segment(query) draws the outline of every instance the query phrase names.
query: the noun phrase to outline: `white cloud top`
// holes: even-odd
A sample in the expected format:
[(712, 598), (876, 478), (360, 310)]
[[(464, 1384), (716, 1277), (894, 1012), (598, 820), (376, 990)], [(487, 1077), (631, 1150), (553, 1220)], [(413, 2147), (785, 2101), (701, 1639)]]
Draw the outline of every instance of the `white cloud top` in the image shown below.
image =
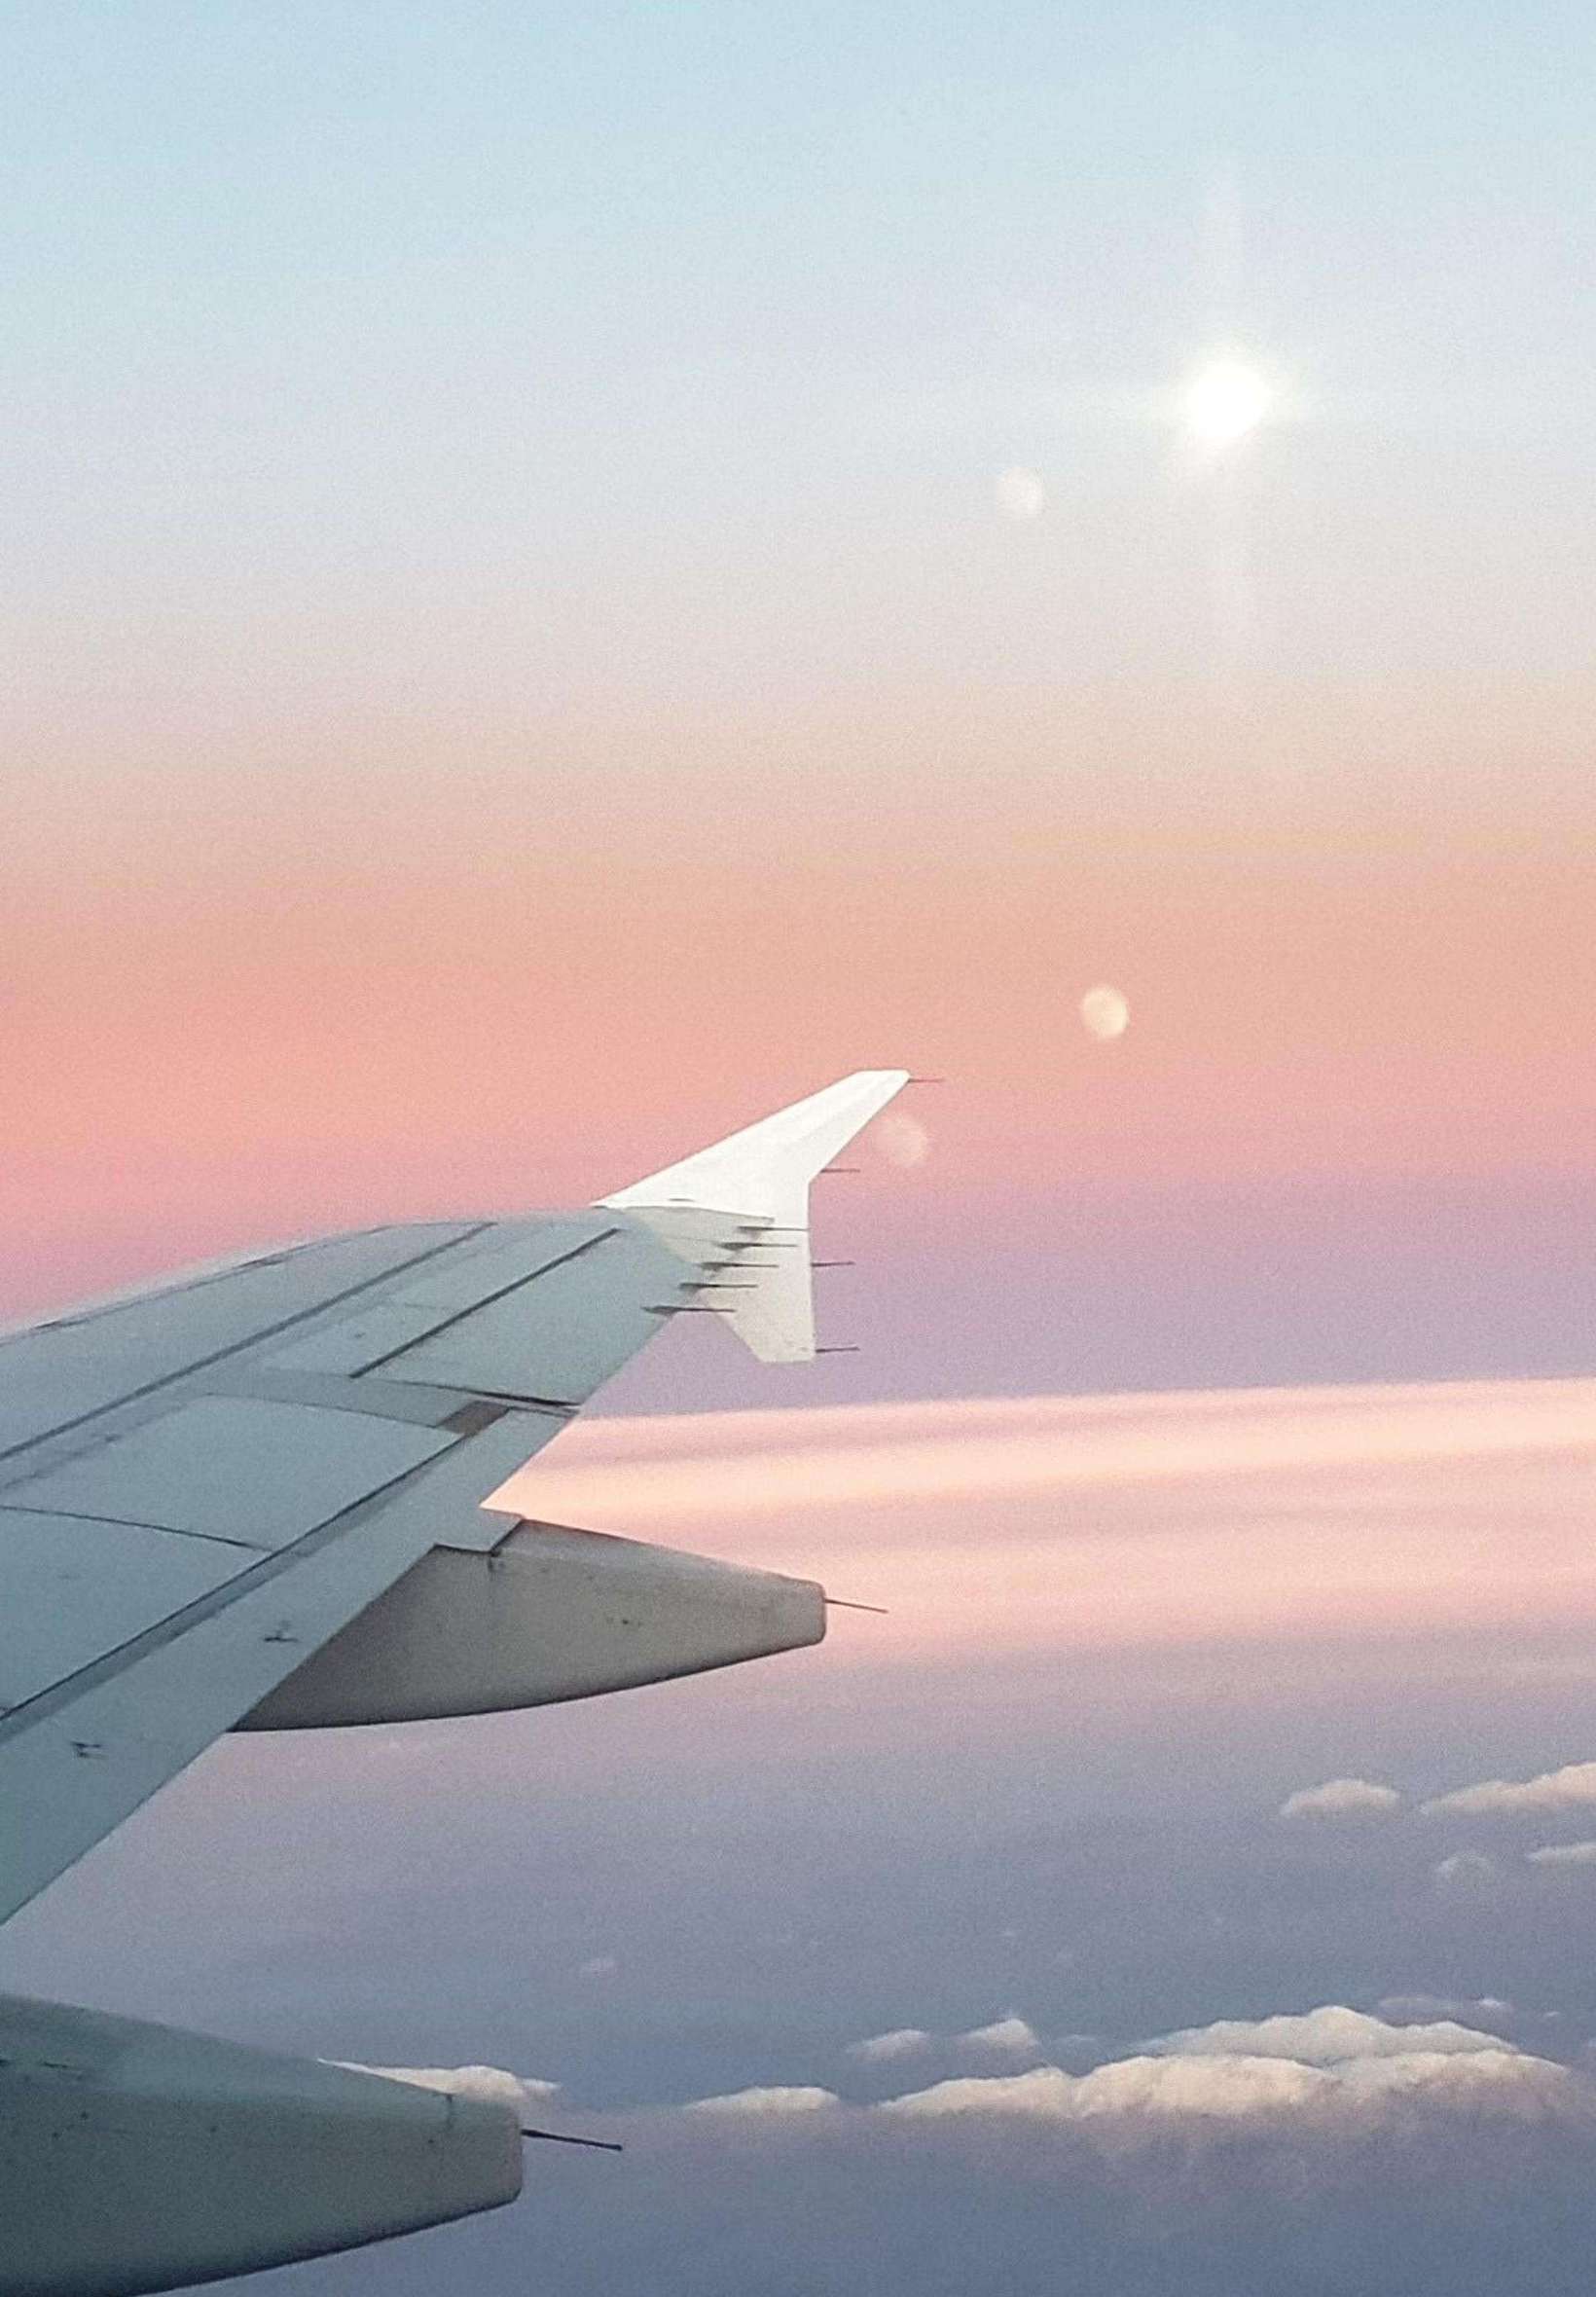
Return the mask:
[[(688, 2144), (688, 2131), (707, 2122), (737, 2127), (739, 2143), (798, 2148), (842, 2132), (855, 2145), (985, 2146), (998, 2131), (1048, 2149), (1045, 2159), (1139, 2164), (1138, 2178), (1160, 2192), (1184, 2178), (1194, 2147), (1246, 2140), (1262, 2162), (1283, 2161), (1294, 2181), (1312, 2161), (1345, 2159), (1337, 2150), (1387, 2137), (1449, 2149), (1466, 2134), (1484, 2142), (1505, 2125), (1564, 2126), (1586, 2139), (1596, 2129), (1596, 2087), (1586, 2075), (1447, 2019), (1402, 2027), (1345, 2005), (1327, 2004), (1309, 2011), (1179, 2029), (1080, 2075), (1050, 2062), (1009, 2071), (969, 2072), (874, 2103), (854, 2103), (820, 2086), (766, 2084), (613, 2119), (646, 2128), (650, 2144)], [(552, 2084), (526, 2083), (495, 2068), (365, 2069), (445, 2090), (535, 2103), (556, 2093)], [(851, 2055), (867, 2062), (927, 2047), (952, 2047), (920, 2027), (902, 2027), (854, 2046)], [(1033, 2030), (1016, 2017), (982, 2031)]]
[(947, 2035), (916, 2027), (895, 2028), (851, 2045), (847, 2055), (861, 2062), (885, 2063), (932, 2053), (953, 2054), (975, 2058), (1018, 2060), (1035, 2057), (1044, 2046), (1030, 2023), (1012, 2011), (991, 2024)]
[(926, 2029), (905, 2027), (889, 2030), (861, 2040), (850, 2046), (848, 2055), (864, 2062), (886, 2062), (920, 2054), (933, 2046), (934, 2038)]
[(1360, 1778), (1337, 1777), (1317, 1786), (1296, 1791), (1281, 1805), (1279, 1815), (1286, 1819), (1307, 1816), (1375, 1816), (1393, 1813), (1401, 1807), (1402, 1797), (1391, 1787)]
[(1149, 2054), (1160, 2056), (1234, 2056), (1287, 2060), (1315, 2066), (1343, 2065), (1354, 2060), (1403, 2056), (1418, 2052), (1445, 2056), (1512, 2049), (1498, 2036), (1444, 2020), (1429, 2024), (1396, 2025), (1343, 2005), (1326, 2005), (1302, 2014), (1274, 2015), (1258, 2021), (1219, 2021), (1201, 2027), (1179, 2030), (1146, 2045)]
[(1138, 2057), (1115, 2061), (1078, 2077), (1051, 2065), (1013, 2075), (954, 2079), (887, 2102), (878, 2112), (914, 2118), (936, 2118), (960, 2115), (1015, 2116), (1059, 2122), (1196, 2116), (1234, 2119), (1301, 2108), (1333, 2085), (1333, 2077), (1316, 2068), (1264, 2059), (1225, 2058), (1204, 2062)]
[(1541, 1847), (1530, 1851), (1527, 1855), (1530, 1864), (1545, 1867), (1582, 1867), (1596, 1865), (1596, 1841), (1580, 1841), (1573, 1843)]
[(838, 2106), (841, 2102), (834, 2092), (815, 2086), (753, 2086), (741, 2091), (691, 2101), (683, 2110), (693, 2113), (753, 2118), (813, 2114)]
[(1494, 1880), (1499, 1872), (1496, 1862), (1488, 1855), (1472, 1849), (1447, 1855), (1435, 1865), (1433, 1871), (1434, 1880), (1441, 1886), (1479, 1884)]
[(1216, 2127), (1372, 2129), (1411, 2107), (1522, 2118), (1563, 2113), (1578, 2119), (1592, 2111), (1587, 2087), (1561, 2065), (1521, 2053), (1499, 2038), (1446, 2023), (1401, 2029), (1341, 2005), (1307, 2013), (1189, 2029), (1078, 2077), (1050, 2064), (1011, 2075), (951, 2079), (864, 2110), (904, 2122), (1007, 2120), (1073, 2127), (1107, 2140), (1184, 2124), (1192, 2134)]
[(1285, 2057), (1236, 2053), (1168, 2057), (1143, 2054), (1112, 2061), (1079, 2077), (1052, 2064), (1009, 2074), (961, 2076), (871, 2105), (852, 2105), (822, 2088), (759, 2087), (689, 2103), (678, 2110), (689, 2115), (722, 2115), (759, 2122), (818, 2124), (823, 2119), (915, 2123), (971, 2120), (1068, 2125), (1107, 2135), (1189, 2124), (1194, 2133), (1216, 2124), (1374, 2126), (1409, 2101), (1440, 2108), (1539, 2118), (1559, 2114), (1588, 2122), (1596, 2111), (1589, 2083), (1561, 2064), (1513, 2050), (1492, 2037), (1473, 2048), (1415, 2048), (1317, 2065)]
[(1494, 1779), (1456, 1790), (1426, 1802), (1421, 1807), (1429, 1815), (1491, 1816), (1588, 1809), (1596, 1809), (1596, 1762), (1581, 1762), (1518, 1782)]

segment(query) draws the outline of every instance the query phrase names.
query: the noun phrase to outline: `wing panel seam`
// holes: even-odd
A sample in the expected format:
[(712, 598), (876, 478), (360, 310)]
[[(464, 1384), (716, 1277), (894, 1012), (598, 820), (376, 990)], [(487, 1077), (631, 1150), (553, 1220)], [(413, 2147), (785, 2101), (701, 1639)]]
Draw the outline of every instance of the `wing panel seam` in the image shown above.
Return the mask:
[(425, 1469), (454, 1456), (457, 1444), (400, 1473), (285, 1548), (259, 1555), (259, 1561), (73, 1672), (0, 1715), (0, 1747), (15, 1737), (187, 1631), (231, 1608), (235, 1603), (356, 1526), (370, 1509)]
[(0, 1526), (6, 1514), (51, 1517), (57, 1520), (93, 1523), (115, 1528), (122, 1527), (155, 1531), (176, 1538), (193, 1540), (257, 1556), (277, 1551), (222, 1534), (203, 1532), (148, 1518), (114, 1515), (45, 1505), (18, 1506), (0, 1499)]
[(426, 1331), (373, 1358), (349, 1377), (358, 1379), (436, 1340), (441, 1334), (528, 1286), (535, 1284), (543, 1277), (603, 1244), (619, 1232), (614, 1224), (548, 1260), (534, 1270), (526, 1272), (464, 1307), (450, 1313)]

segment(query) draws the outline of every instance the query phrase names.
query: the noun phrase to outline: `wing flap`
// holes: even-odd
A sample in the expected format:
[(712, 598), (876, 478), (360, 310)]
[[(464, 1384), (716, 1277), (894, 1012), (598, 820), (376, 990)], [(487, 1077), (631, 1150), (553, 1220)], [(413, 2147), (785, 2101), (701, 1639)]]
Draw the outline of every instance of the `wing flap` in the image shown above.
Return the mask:
[[(16, 1912), (245, 1715), (413, 1566), (442, 1536), (472, 1537), (468, 1514), (565, 1423), (562, 1415), (516, 1412), (476, 1433), (449, 1436), (450, 1449), (276, 1554), (252, 1553), (181, 1534), (163, 1536), (243, 1566), (228, 1580), (171, 1612), (164, 1595), (116, 1619), (116, 1646), (101, 1649), (0, 1718), (0, 1922)], [(80, 1536), (128, 1537), (126, 1525), (78, 1526)], [(33, 1610), (19, 1622), (7, 1612), (8, 1642), (31, 1631)], [(489, 1546), (504, 1537), (505, 1522), (484, 1514)], [(70, 1517), (37, 1517), (66, 1533)]]
[(413, 1526), (392, 1533), (368, 1518), (359, 1537), (334, 1537), (293, 1558), (262, 1557), (227, 1586), (0, 1721), (0, 1921), (18, 1909), (126, 1818), (412, 1566), (429, 1543), (427, 1533)]

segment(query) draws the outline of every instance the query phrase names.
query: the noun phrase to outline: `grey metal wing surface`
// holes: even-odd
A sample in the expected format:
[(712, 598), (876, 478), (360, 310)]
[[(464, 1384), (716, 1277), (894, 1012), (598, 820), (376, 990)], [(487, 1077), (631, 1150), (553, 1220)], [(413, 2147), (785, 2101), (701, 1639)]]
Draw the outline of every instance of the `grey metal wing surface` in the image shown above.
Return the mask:
[[(860, 1073), (595, 1207), (569, 1214), (388, 1227), (262, 1255), (49, 1321), (0, 1340), (0, 1921), (26, 1903), (221, 1734), (242, 1723), (366, 1719), (350, 1671), (392, 1670), (478, 1626), (565, 1619), (578, 1655), (618, 1634), (614, 1588), (624, 1580), (669, 1622), (686, 1599), (722, 1603), (722, 1626), (688, 1649), (619, 1622), (649, 1659), (618, 1672), (607, 1658), (544, 1668), (532, 1697), (568, 1696), (818, 1638), (774, 1619), (768, 1588), (757, 1627), (731, 1571), (623, 1543), (567, 1531), (541, 1545), (481, 1504), (674, 1315), (721, 1314), (757, 1353), (784, 1362), (811, 1355), (807, 1190), (810, 1178), (906, 1080), (897, 1071)], [(499, 1701), (474, 1682), (469, 1651), (457, 1659), (464, 1689), (430, 1685), (383, 1712), (451, 1712)], [(340, 1651), (350, 1655), (331, 1694), (304, 1690)]]

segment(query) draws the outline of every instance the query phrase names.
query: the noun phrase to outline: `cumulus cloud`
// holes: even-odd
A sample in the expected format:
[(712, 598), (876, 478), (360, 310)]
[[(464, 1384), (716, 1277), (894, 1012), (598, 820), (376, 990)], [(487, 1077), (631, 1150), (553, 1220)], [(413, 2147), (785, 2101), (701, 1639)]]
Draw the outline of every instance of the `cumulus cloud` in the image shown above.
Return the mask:
[(1288, 2060), (1314, 2066), (1345, 2065), (1353, 2060), (1396, 2057), (1421, 2052), (1442, 2056), (1511, 2050), (1498, 2035), (1469, 2028), (1449, 2019), (1424, 2024), (1395, 2024), (1343, 2005), (1325, 2005), (1305, 2013), (1274, 2015), (1257, 2021), (1227, 2020), (1178, 2031), (1145, 2045), (1148, 2055), (1160, 2057), (1223, 2057)]
[(1596, 1808), (1596, 1762), (1581, 1762), (1518, 1782), (1492, 1779), (1450, 1792), (1425, 1802), (1420, 1807), (1429, 1815), (1494, 1816)]
[(864, 2062), (887, 2062), (920, 2054), (933, 2046), (934, 2038), (927, 2030), (915, 2027), (893, 2029), (859, 2040), (850, 2046), (848, 2055)]
[[(1139, 2297), (1232, 2297), (1237, 2288), (1319, 2287), (1420, 2297), (1484, 2297), (1568, 2287), (1514, 2271), (1513, 2240), (1549, 2211), (1572, 2210), (1565, 2264), (1596, 2227), (1596, 2080), (1588, 2068), (1564, 2066), (1436, 2018), (1405, 2030), (1333, 2002), (1304, 2013), (1182, 2029), (1077, 2075), (1058, 2065), (966, 2067), (937, 2081), (900, 2081), (891, 2098), (856, 2103), (828, 2088), (774, 2083), (604, 2117), (600, 2128), (628, 2143), (629, 2177), (604, 2230), (612, 2285), (678, 2297), (737, 2297), (767, 2280), (773, 2254), (792, 2287), (958, 2288), (967, 2297), (1023, 2297), (1054, 2287), (1061, 2224), (1082, 2285), (1135, 2290)], [(540, 2240), (573, 2283), (592, 2268), (592, 2196), (568, 2206), (556, 2190), (539, 2195)]]
[[(1564, 2066), (1528, 2055), (1499, 2036), (1446, 2019), (1400, 2026), (1344, 2005), (1328, 2004), (1304, 2013), (1226, 2021), (1175, 2031), (1080, 2075), (1049, 2062), (1017, 2072), (960, 2075), (867, 2105), (851, 2104), (826, 2088), (765, 2086), (693, 2101), (679, 2110), (761, 2122), (795, 2118), (923, 2123), (973, 2118), (1052, 2125), (1127, 2135), (1139, 2125), (1165, 2131), (1188, 2124), (1193, 2133), (1216, 2123), (1258, 2125), (1310, 2122), (1372, 2126), (1406, 2098), (1505, 2113), (1590, 2104)], [(1037, 2046), (1027, 2022), (1013, 2017), (960, 2040), (997, 2031), (1016, 2050), (1022, 2030)], [(921, 2028), (903, 2028), (871, 2041), (903, 2043), (902, 2056), (935, 2040)]]
[(1391, 1787), (1360, 1778), (1337, 1777), (1314, 1787), (1295, 1791), (1282, 1804), (1278, 1815), (1285, 1819), (1306, 1816), (1373, 1816), (1389, 1814), (1401, 1808), (1402, 1797)]
[(697, 2114), (713, 2114), (754, 2119), (812, 2114), (839, 2106), (841, 2102), (836, 2094), (818, 2086), (753, 2086), (735, 2092), (691, 2101), (681, 2110)]
[[(1331, 2067), (1248, 2055), (1129, 2056), (1078, 2077), (1057, 2066), (961, 2075), (877, 2104), (849, 2103), (824, 2091), (752, 2090), (699, 2109), (649, 2108), (613, 2119), (628, 2144), (628, 2175), (605, 2208), (607, 2283), (663, 2297), (743, 2297), (778, 2274), (792, 2288), (958, 2289), (962, 2297), (1040, 2297), (1060, 2280), (1147, 2297), (1234, 2297), (1238, 2289), (1358, 2291), (1360, 2297), (1567, 2297), (1596, 2238), (1596, 2082), (1588, 2071), (1501, 2049), (1360, 2057)], [(538, 2196), (538, 2242), (545, 2279), (586, 2286), (593, 2274), (593, 2192), (561, 2179)], [(507, 2287), (525, 2269), (526, 2220), (501, 2228)]]
[(1529, 1863), (1543, 1867), (1583, 1867), (1596, 1865), (1596, 1841), (1582, 1841), (1572, 1843), (1536, 1848), (1527, 1853)]
[[(851, 2044), (847, 2055), (861, 2062), (883, 2064), (920, 2056), (938, 2054), (1000, 2060), (1029, 2059), (1040, 2054), (1044, 2045), (1029, 2022), (1013, 2011), (987, 2024), (951, 2034), (939, 2034), (917, 2027), (898, 2028)], [(1054, 2046), (1078, 2046), (1083, 2037), (1070, 2036)]]
[(1433, 1869), (1433, 1878), (1441, 1887), (1480, 1885), (1494, 1880), (1500, 1872), (1496, 1863), (1489, 1855), (1477, 1851), (1468, 1850), (1443, 1857)]
[(1518, 2052), (1494, 2037), (1475, 2036), (1469, 2044), (1392, 2049), (1320, 2064), (1282, 2055), (1240, 2052), (1132, 2056), (1077, 2076), (1050, 2063), (1016, 2073), (956, 2077), (869, 2105), (853, 2105), (822, 2087), (763, 2086), (689, 2102), (677, 2110), (689, 2116), (721, 2116), (753, 2124), (846, 2125), (864, 2132), (872, 2123), (1007, 2122), (1069, 2128), (1091, 2136), (1122, 2140), (1183, 2129), (1195, 2138), (1220, 2125), (1288, 2131), (1318, 2127), (1350, 2134), (1377, 2130), (1410, 2103), (1466, 2113), (1538, 2119), (1561, 2114), (1596, 2122), (1596, 2104), (1587, 2083), (1561, 2064)]
[(884, 2102), (878, 2112), (919, 2118), (969, 2115), (1025, 2117), (1052, 2122), (1211, 2117), (1238, 2118), (1297, 2108), (1333, 2083), (1333, 2077), (1314, 2067), (1258, 2058), (1226, 2057), (1203, 2063), (1188, 2060), (1162, 2060), (1145, 2056), (1117, 2060), (1077, 2077), (1051, 2065), (1013, 2075), (959, 2078)]
[(1280, 2133), (1365, 2135), (1398, 2123), (1411, 2111), (1537, 2122), (1561, 2116), (1591, 2124), (1596, 2108), (1589, 2086), (1564, 2066), (1518, 2051), (1499, 2038), (1447, 2024), (1400, 2029), (1337, 2005), (1300, 2017), (1226, 2023), (1179, 2035), (1077, 2076), (1050, 2063), (1013, 2074), (961, 2076), (865, 2107), (852, 2107), (824, 2092), (744, 2093), (748, 2112), (785, 2113), (789, 2096), (839, 2117), (915, 2125), (1003, 2123), (1067, 2130), (1113, 2147), (1179, 2133), (1194, 2143), (1223, 2128)]

